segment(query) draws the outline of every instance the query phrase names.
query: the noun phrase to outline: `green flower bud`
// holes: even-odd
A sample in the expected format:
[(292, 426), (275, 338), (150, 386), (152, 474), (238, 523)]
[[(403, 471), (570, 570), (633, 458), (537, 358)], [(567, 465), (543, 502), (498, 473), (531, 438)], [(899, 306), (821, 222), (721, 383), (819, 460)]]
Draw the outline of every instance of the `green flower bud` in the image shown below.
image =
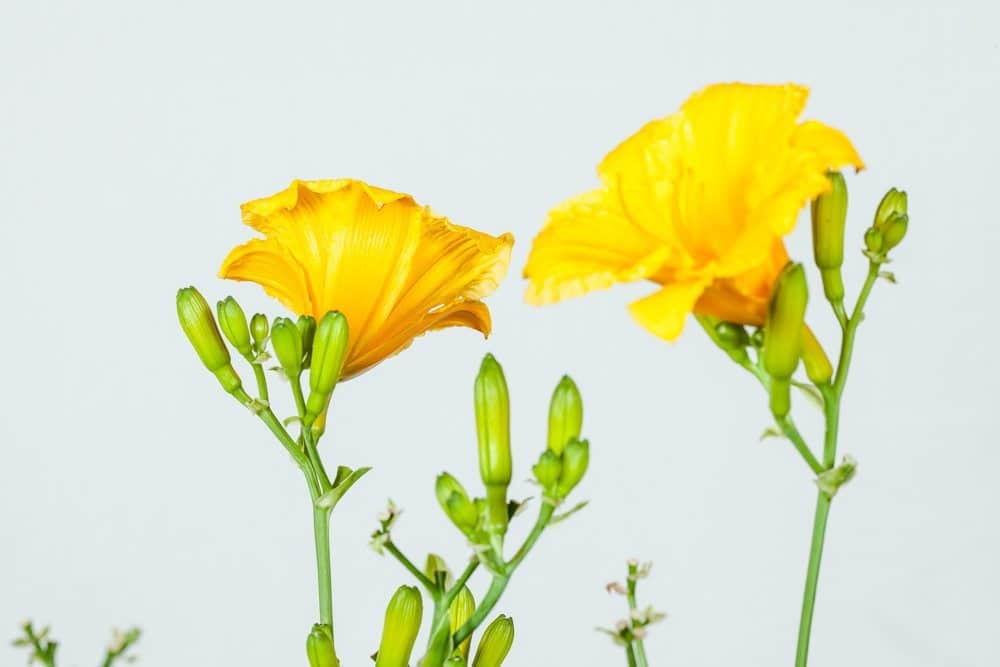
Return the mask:
[(269, 332), (269, 323), (267, 317), (262, 313), (256, 313), (251, 319), (250, 326), (253, 343), (259, 353), (263, 348)]
[(335, 653), (331, 630), (329, 625), (321, 624), (314, 624), (307, 640), (306, 646), (310, 667), (339, 667), (340, 663)]
[(884, 196), (878, 207), (874, 218), (873, 227), (884, 233), (884, 227), (887, 221), (895, 214), (904, 214), (908, 213), (908, 197), (906, 192), (891, 188)]
[(579, 437), (582, 426), (583, 411), (582, 398), (576, 385), (569, 376), (563, 376), (553, 393), (550, 404), (548, 430), (548, 449), (557, 455), (561, 454), (566, 444), (572, 439)]
[(447, 516), (463, 533), (469, 534), (475, 529), (478, 522), (479, 512), (460, 483), (451, 475), (445, 472), (439, 475), (436, 481), (435, 491), (440, 505)]
[(316, 321), (312, 316), (306, 315), (301, 315), (296, 321), (296, 326), (299, 331), (304, 354), (303, 363), (303, 368), (309, 368), (311, 360), (311, 355), (315, 331), (316, 331)]
[(864, 242), (867, 250), (871, 253), (878, 254), (882, 252), (883, 244), (883, 240), (882, 233), (876, 228), (872, 227), (867, 230), (864, 236)]
[(502, 368), (492, 355), (486, 354), (474, 384), (474, 391), (480, 473), (487, 490), (487, 532), (492, 536), (495, 548), (499, 545), (498, 537), (506, 532), (508, 517), (506, 491), (512, 476), (512, 465), (509, 422), (509, 395)]
[(763, 328), (755, 329), (750, 338), (751, 345), (758, 350), (763, 348), (764, 344), (765, 337), (765, 333)]
[(802, 358), (808, 378), (816, 385), (823, 385), (830, 382), (833, 372), (832, 366), (822, 346), (809, 327), (805, 326), (802, 333)]
[(246, 358), (253, 357), (250, 333), (245, 314), (241, 307), (231, 295), (225, 299), (217, 303), (218, 322), (226, 340)]
[(730, 322), (721, 321), (714, 326), (715, 340), (719, 346), (726, 350), (736, 350), (747, 347), (750, 343), (750, 338), (745, 328), (741, 325)]
[(561, 475), (562, 469), (562, 462), (561, 457), (547, 448), (541, 455), (537, 464), (532, 469), (536, 479), (540, 485), (545, 490), (551, 490), (558, 481)]
[(882, 230), (883, 244), (883, 252), (888, 252), (898, 245), (904, 239), (908, 226), (908, 214), (903, 213), (901, 214), (893, 214), (885, 223)]
[(195, 287), (187, 287), (178, 291), (176, 301), (178, 318), (183, 330), (205, 367), (216, 376), (223, 388), (230, 394), (241, 388), (241, 381), (232, 366), (229, 352), (218, 329), (215, 319), (208, 304)]
[(310, 382), (310, 394), (307, 402), (306, 421), (310, 423), (325, 411), (331, 394), (339, 379), (347, 353), (349, 338), (349, 330), (346, 317), (340, 312), (330, 311), (319, 321), (312, 343)]
[(843, 263), (844, 235), (847, 215), (848, 197), (846, 182), (840, 172), (830, 172), (828, 176), (832, 186), (829, 192), (823, 194), (813, 200), (811, 211), (814, 257), (816, 265), (820, 269), (826, 297), (832, 302), (843, 302), (844, 290), (840, 269)]
[(422, 600), (419, 590), (415, 587), (402, 586), (396, 592), (390, 601), (386, 611), (381, 641), (374, 667), (407, 667), (415, 640), (420, 628), (422, 617)]
[(275, 320), (271, 328), (271, 343), (277, 358), (286, 375), (290, 378), (296, 378), (301, 374), (303, 354), (301, 336), (297, 327), (291, 319), (278, 317)]
[[(453, 600), (449, 609), (450, 619), (450, 630), (452, 634), (456, 633), (471, 617), (475, 609), (475, 599), (468, 587), (464, 587)], [(471, 635), (454, 649), (453, 656), (459, 656), (467, 660), (471, 647)]]
[(763, 365), (768, 374), (775, 378), (787, 379), (791, 377), (797, 366), (801, 354), (802, 340), (802, 333), (808, 296), (808, 290), (804, 268), (800, 263), (789, 263), (782, 271), (775, 284), (769, 304), (765, 328), (766, 334), (762, 355)]
[(480, 471), (483, 482), (487, 485), (509, 485), (512, 475), (512, 465), (510, 443), (509, 410), (509, 398), (507, 386), (502, 368), (492, 355), (487, 354), (482, 363), (474, 385), (475, 409), (477, 430)]
[(478, 645), (472, 667), (500, 667), (510, 650), (514, 639), (514, 626), (511, 618), (501, 615), (494, 620), (486, 629)]
[(583, 478), (589, 463), (589, 442), (585, 440), (574, 440), (568, 444), (563, 454), (561, 475), (556, 490), (557, 497), (564, 499)]

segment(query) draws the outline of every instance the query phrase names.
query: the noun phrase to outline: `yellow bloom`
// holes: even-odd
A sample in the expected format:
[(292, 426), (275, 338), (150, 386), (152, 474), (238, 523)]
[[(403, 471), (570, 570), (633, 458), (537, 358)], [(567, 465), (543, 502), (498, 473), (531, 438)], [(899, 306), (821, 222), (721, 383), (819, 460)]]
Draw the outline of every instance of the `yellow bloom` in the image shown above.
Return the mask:
[(788, 258), (781, 238), (793, 229), (800, 210), (808, 201), (830, 188), (825, 172), (847, 165), (864, 168), (859, 156), (846, 135), (817, 121), (799, 122), (809, 89), (795, 85), (753, 85), (736, 83), (712, 85), (690, 97), (676, 114), (648, 123), (609, 154), (597, 169), (603, 185), (556, 206), (535, 240), (523, 275), (530, 280), (526, 300), (536, 304), (550, 303), (622, 282), (649, 280), (662, 286), (658, 291), (630, 305), (630, 312), (643, 326), (664, 339), (674, 340), (682, 331), (687, 313), (696, 312), (744, 324), (762, 325), (772, 284)]
[(374, 187), (352, 179), (313, 181), (295, 181), (288, 188), (272, 196), (248, 202), (241, 207), (244, 222), (265, 236), (233, 248), (221, 266), (220, 277), (257, 283), (295, 313), (313, 315), (318, 321), (328, 311), (339, 310), (346, 316), (350, 330), (350, 343), (342, 377), (353, 377), (407, 347), (415, 337), (431, 330), (464, 325), (488, 335), (491, 328), (490, 312), (481, 300), (496, 289), (508, 267), (513, 238), (509, 233), (496, 238), (449, 222), (404, 194)]

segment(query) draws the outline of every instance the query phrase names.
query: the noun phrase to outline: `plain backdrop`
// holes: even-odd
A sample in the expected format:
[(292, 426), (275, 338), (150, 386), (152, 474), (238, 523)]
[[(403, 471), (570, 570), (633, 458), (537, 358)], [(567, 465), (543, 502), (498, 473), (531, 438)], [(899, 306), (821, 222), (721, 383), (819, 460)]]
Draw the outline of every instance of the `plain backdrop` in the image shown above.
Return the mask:
[[(786, 441), (757, 439), (769, 422), (764, 395), (693, 327), (669, 346), (632, 323), (625, 304), (653, 288), (635, 284), (540, 310), (523, 304), (522, 262), (550, 206), (596, 184), (595, 165), (616, 143), (650, 119), (671, 113), (692, 91), (714, 81), (802, 82), (814, 89), (806, 114), (846, 130), (870, 167), (852, 178), (847, 284), (855, 292), (864, 269), (859, 240), (882, 191), (897, 184), (911, 194), (911, 231), (892, 266), (900, 284), (878, 284), (863, 326), (844, 408), (842, 449), (860, 460), (859, 474), (833, 505), (810, 664), (986, 667), (1000, 663), (997, 644), (1000, 538), (996, 516), (998, 320), (993, 263), (1000, 247), (996, 210), (1000, 52), (994, 3), (615, 2), (38, 2), (6, 2), (0, 12), (0, 271), (3, 314), (0, 341), (0, 636), (12, 637), (24, 616), (55, 626), (67, 666), (93, 664), (112, 626), (142, 625), (141, 665), (302, 665), (304, 638), (316, 614), (309, 503), (298, 471), (262, 426), (226, 396), (199, 364), (175, 323), (174, 290), (195, 283), (212, 300), (234, 293), (249, 309), (283, 312), (254, 285), (224, 283), (215, 274), (227, 250), (253, 236), (240, 222), (239, 203), (283, 189), (292, 178), (355, 177), (411, 193), (460, 224), (518, 237), (510, 274), (490, 303), (496, 330), (488, 342), (467, 329), (436, 333), (337, 391), (327, 451), (330, 461), (375, 467), (338, 508), (333, 521), (336, 618), (344, 665), (363, 666), (376, 647), (385, 602), (407, 573), (366, 546), (389, 496), (405, 509), (395, 537), (417, 559), (434, 550), (460, 565), (469, 550), (435, 505), (433, 479), (444, 468), (477, 487), (471, 388), (480, 357), (491, 350), (505, 366), (512, 393), (517, 495), (532, 495), (528, 470), (543, 446), (547, 396), (564, 371), (576, 378), (586, 399), (593, 467), (576, 495), (592, 501), (583, 513), (546, 533), (496, 609), (516, 619), (512, 666), (625, 664), (619, 648), (593, 629), (623, 616), (624, 600), (603, 591), (631, 556), (656, 563), (639, 596), (669, 614), (647, 642), (654, 666), (789, 665), (792, 661), (815, 492), (809, 473)], [(830, 344), (833, 321), (818, 298), (810, 316)], [(795, 257), (810, 257), (805, 224), (789, 240)], [(801, 400), (796, 410), (814, 443), (818, 421)], [(0, 646), (0, 664), (20, 664), (24, 657)]]

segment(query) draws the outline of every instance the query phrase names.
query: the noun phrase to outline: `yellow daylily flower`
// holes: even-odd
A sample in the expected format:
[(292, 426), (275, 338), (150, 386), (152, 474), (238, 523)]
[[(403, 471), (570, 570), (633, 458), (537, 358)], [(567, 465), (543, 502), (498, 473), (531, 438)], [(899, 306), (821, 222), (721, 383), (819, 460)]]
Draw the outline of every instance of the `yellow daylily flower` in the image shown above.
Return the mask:
[(863, 162), (845, 134), (817, 121), (798, 122), (809, 92), (800, 85), (757, 85), (734, 83), (711, 85), (688, 99), (677, 113), (649, 123), (611, 152), (598, 167), (601, 187), (568, 200), (551, 211), (544, 227), (535, 240), (523, 275), (530, 280), (526, 298), (531, 303), (546, 304), (625, 282), (649, 280), (660, 285), (660, 290), (631, 304), (630, 312), (644, 327), (663, 339), (674, 340), (681, 334), (687, 314), (694, 312), (744, 324), (762, 325), (772, 284), (788, 259), (782, 238), (792, 230), (802, 206), (831, 187), (826, 172), (849, 164), (862, 170)]
[(409, 196), (348, 179), (295, 182), (277, 194), (241, 205), (243, 221), (263, 235), (233, 249), (222, 263), (220, 277), (256, 283), (294, 312), (319, 318), (333, 309), (346, 315), (350, 331), (350, 342), (342, 378), (354, 377), (407, 347), (414, 338), (428, 331), (454, 326), (466, 326), (488, 335), (491, 329), (490, 311), (481, 300), (496, 290), (508, 267), (513, 239), (509, 233), (496, 237), (452, 224)]

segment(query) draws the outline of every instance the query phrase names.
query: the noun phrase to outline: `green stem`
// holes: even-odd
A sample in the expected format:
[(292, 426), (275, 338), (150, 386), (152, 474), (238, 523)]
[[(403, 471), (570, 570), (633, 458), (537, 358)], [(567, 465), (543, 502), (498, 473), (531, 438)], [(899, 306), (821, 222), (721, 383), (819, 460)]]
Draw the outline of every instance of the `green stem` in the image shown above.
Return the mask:
[(830, 497), (820, 490), (817, 500), (811, 546), (799, 629), (797, 649), (795, 667), (806, 667), (808, 658), (811, 630), (827, 522), (831, 501)]
[(400, 562), (428, 591), (435, 598), (439, 596), (440, 592), (435, 583), (428, 578), (407, 556), (401, 552), (391, 540), (385, 543), (384, 548)]
[(264, 370), (261, 364), (257, 363), (251, 363), (258, 388), (259, 399), (264, 402), (269, 402), (269, 394)]
[(330, 518), (327, 509), (313, 507), (314, 528), (320, 619), (320, 623), (333, 627), (332, 580), (332, 575), (330, 555)]
[[(864, 308), (878, 276), (879, 264), (870, 261), (869, 270), (850, 318), (844, 321), (836, 309), (838, 320), (842, 322), (843, 336), (836, 374), (832, 385), (823, 391), (826, 428), (824, 441), (823, 470), (830, 470), (835, 466), (839, 433), (840, 404), (851, 364), (857, 329), (864, 317)], [(811, 630), (827, 524), (832, 498), (820, 490), (817, 500), (800, 622), (795, 667), (807, 667)]]
[(628, 642), (625, 647), (626, 652), (627, 664), (630, 667), (638, 667), (635, 651), (632, 642)]
[(495, 573), (489, 589), (483, 599), (467, 622), (456, 632), (453, 638), (453, 644), (457, 646), (463, 642), (485, 619), (495, 606), (510, 580), (511, 576), (533, 547), (552, 518), (555, 506), (545, 502), (540, 510), (535, 524), (523, 543), (514, 556), (503, 568), (502, 573)]
[[(642, 639), (637, 638), (632, 640), (632, 644), (634, 648), (635, 655), (636, 667), (648, 667), (648, 662), (644, 647), (644, 643)], [(630, 611), (637, 611), (636, 590), (636, 580), (630, 572), (630, 576), (627, 581), (627, 600)]]

